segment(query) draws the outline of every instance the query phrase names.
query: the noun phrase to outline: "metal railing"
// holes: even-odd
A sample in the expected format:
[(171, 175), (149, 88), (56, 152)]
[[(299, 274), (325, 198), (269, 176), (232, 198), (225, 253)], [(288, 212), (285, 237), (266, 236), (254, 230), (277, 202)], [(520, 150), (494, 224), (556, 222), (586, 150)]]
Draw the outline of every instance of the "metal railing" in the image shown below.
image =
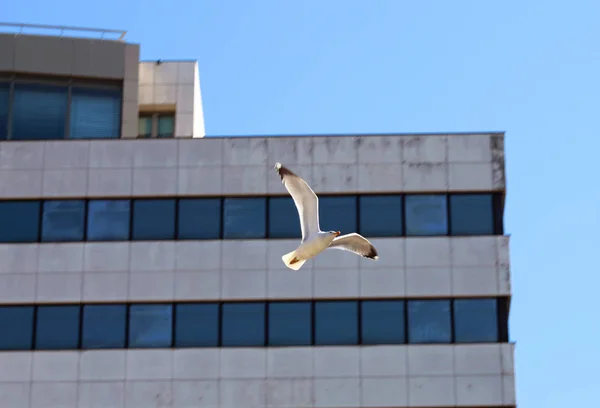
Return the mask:
[[(106, 38), (107, 35), (119, 37), (115, 40), (122, 41), (127, 33), (127, 31), (121, 30), (94, 28), (83, 27), (65, 26), (16, 23), (12, 23), (0, 22), (0, 32), (14, 33), (16, 35), (24, 34), (51, 35), (55, 35), (59, 33), (61, 38), (65, 36), (74, 37), (78, 37), (83, 35), (68, 35), (69, 32), (78, 33), (92, 33), (99, 34), (100, 39), (114, 39), (116, 38)], [(90, 36), (94, 38), (98, 38), (98, 36)]]

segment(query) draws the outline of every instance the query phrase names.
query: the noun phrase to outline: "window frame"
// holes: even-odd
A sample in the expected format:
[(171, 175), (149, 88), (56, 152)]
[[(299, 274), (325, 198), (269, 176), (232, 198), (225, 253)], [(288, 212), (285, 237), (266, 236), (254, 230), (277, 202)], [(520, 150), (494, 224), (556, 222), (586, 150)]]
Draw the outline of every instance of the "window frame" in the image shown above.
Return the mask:
[[(176, 111), (145, 111), (141, 110), (138, 115), (138, 127), (137, 134), (136, 138), (145, 139), (164, 139), (175, 138), (176, 120)], [(169, 136), (159, 136), (158, 132), (159, 128), (159, 121), (161, 117), (173, 117), (173, 134)], [(139, 130), (139, 120), (143, 118), (150, 118), (151, 126), (151, 132), (149, 136), (144, 135), (140, 135)]]

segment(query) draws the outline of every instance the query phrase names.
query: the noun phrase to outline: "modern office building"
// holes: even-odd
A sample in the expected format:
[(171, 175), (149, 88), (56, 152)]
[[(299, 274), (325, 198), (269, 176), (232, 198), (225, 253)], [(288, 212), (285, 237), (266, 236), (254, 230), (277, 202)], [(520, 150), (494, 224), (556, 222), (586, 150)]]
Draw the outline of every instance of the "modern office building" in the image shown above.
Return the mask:
[[(62, 27), (47, 35), (26, 34), (31, 27), (16, 27), (15, 32), (0, 34), (0, 212), (0, 406), (10, 408), (280, 408), (515, 407), (513, 344), (509, 341), (508, 322), (511, 293), (508, 238), (503, 229), (505, 178), (503, 133), (362, 135), (221, 138), (205, 137), (197, 62), (139, 62), (139, 45), (127, 43), (119, 32), (114, 39), (79, 38), (77, 31)], [(322, 229), (360, 232), (376, 246), (380, 256), (377, 262), (342, 251), (327, 250), (295, 272), (286, 268), (280, 257), (295, 248), (301, 239), (298, 217), (292, 201), (272, 166), (277, 160), (307, 180), (319, 196)]]

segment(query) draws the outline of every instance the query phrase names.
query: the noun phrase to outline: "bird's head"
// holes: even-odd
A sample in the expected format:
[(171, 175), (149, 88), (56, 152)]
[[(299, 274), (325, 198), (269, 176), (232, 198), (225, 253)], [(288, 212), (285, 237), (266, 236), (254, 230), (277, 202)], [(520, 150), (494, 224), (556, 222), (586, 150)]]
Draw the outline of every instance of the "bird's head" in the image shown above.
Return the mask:
[(334, 236), (335, 237), (339, 236), (342, 233), (339, 231), (329, 231), (328, 233)]

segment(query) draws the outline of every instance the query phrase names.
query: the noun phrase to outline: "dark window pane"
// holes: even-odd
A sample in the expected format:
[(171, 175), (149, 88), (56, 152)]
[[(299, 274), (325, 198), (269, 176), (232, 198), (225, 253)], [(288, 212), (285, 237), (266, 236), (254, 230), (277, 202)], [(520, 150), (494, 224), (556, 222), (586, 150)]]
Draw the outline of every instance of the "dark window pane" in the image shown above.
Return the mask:
[(265, 303), (259, 302), (251, 303), (227, 303), (222, 305), (222, 346), (229, 346), (238, 347), (247, 346), (264, 346), (265, 340)]
[(129, 347), (134, 348), (161, 348), (170, 347), (172, 342), (172, 304), (136, 304), (130, 306), (129, 337)]
[(459, 343), (468, 342), (498, 342), (498, 330), (497, 299), (456, 299), (454, 305), (455, 340)]
[(25, 140), (60, 139), (65, 138), (65, 132), (68, 90), (66, 86), (60, 86), (35, 84), (15, 84), (14, 89), (12, 112), (12, 139)]
[(37, 315), (37, 321), (35, 345), (36, 349), (77, 349), (79, 345), (80, 306), (76, 305), (54, 306), (46, 305), (38, 306)]
[(8, 83), (0, 83), (0, 140), (4, 140), (7, 139), (8, 123), (8, 115), (9, 105), (10, 89)]
[[(174, 124), (175, 126), (175, 119), (173, 115), (160, 115), (158, 118), (158, 126), (157, 137), (173, 137), (175, 129)], [(180, 136), (192, 136), (190, 135), (177, 135)]]
[(398, 300), (371, 300), (362, 302), (362, 315), (361, 319), (362, 325), (362, 344), (401, 344), (405, 342), (404, 318), (404, 301)]
[(2, 328), (0, 338), (0, 350), (28, 350), (32, 348), (34, 316), (34, 306), (2, 306), (0, 309), (0, 328)]
[(221, 226), (221, 200), (218, 198), (201, 198), (199, 199), (180, 199), (179, 203), (178, 226), (178, 239), (219, 239)]
[(354, 345), (358, 344), (358, 303), (355, 301), (317, 301), (315, 305), (315, 345)]
[(269, 304), (269, 345), (276, 346), (310, 345), (312, 341), (312, 304), (309, 302), (274, 302)]
[(108, 305), (85, 305), (83, 311), (82, 344), (82, 348), (87, 349), (116, 348), (125, 348), (126, 331), (127, 305), (111, 304)]
[(493, 202), (491, 194), (462, 194), (460, 195), (451, 195), (450, 198), (451, 235), (492, 235), (494, 223), (493, 220)]
[(271, 238), (301, 238), (301, 229), (299, 216), (293, 200), (291, 197), (272, 197), (269, 201), (269, 231), (268, 236)]
[(176, 305), (176, 324), (175, 347), (214, 347), (218, 346), (219, 337), (219, 304), (209, 303), (201, 304), (180, 304)]
[(92, 241), (108, 241), (129, 240), (130, 213), (130, 200), (89, 200), (88, 207), (87, 240)]
[(359, 197), (360, 219), (360, 233), (365, 236), (382, 237), (401, 236), (403, 232), (402, 229), (402, 197), (399, 195), (387, 195), (383, 196), (363, 196)]
[(150, 116), (141, 116), (138, 120), (138, 136), (142, 137), (147, 138), (151, 137), (152, 133), (152, 117)]
[(21, 243), (26, 242), (37, 242), (38, 238), (40, 215), (40, 209), (41, 203), (38, 201), (4, 201), (0, 203), (0, 242), (6, 243), (9, 242)]
[(82, 139), (115, 138), (120, 138), (121, 118), (121, 89), (83, 88), (73, 87), (71, 97), (70, 128), (69, 138)]
[(266, 198), (226, 198), (224, 201), (224, 239), (237, 238), (264, 238), (266, 231)]
[(142, 199), (133, 201), (133, 219), (132, 240), (172, 240), (175, 236), (175, 217), (176, 201), (173, 199)]
[(325, 196), (319, 198), (319, 213), (320, 227), (322, 231), (341, 231), (342, 234), (352, 233), (357, 231), (357, 201), (355, 196)]
[(82, 241), (84, 237), (85, 200), (51, 200), (43, 203), (42, 241), (51, 241), (55, 242), (62, 241)]
[(447, 213), (447, 200), (445, 195), (408, 195), (405, 197), (406, 215), (406, 236), (413, 236), (447, 235), (448, 230)]
[(415, 300), (413, 301), (408, 301), (408, 324), (409, 343), (451, 343), (451, 325), (450, 300)]

